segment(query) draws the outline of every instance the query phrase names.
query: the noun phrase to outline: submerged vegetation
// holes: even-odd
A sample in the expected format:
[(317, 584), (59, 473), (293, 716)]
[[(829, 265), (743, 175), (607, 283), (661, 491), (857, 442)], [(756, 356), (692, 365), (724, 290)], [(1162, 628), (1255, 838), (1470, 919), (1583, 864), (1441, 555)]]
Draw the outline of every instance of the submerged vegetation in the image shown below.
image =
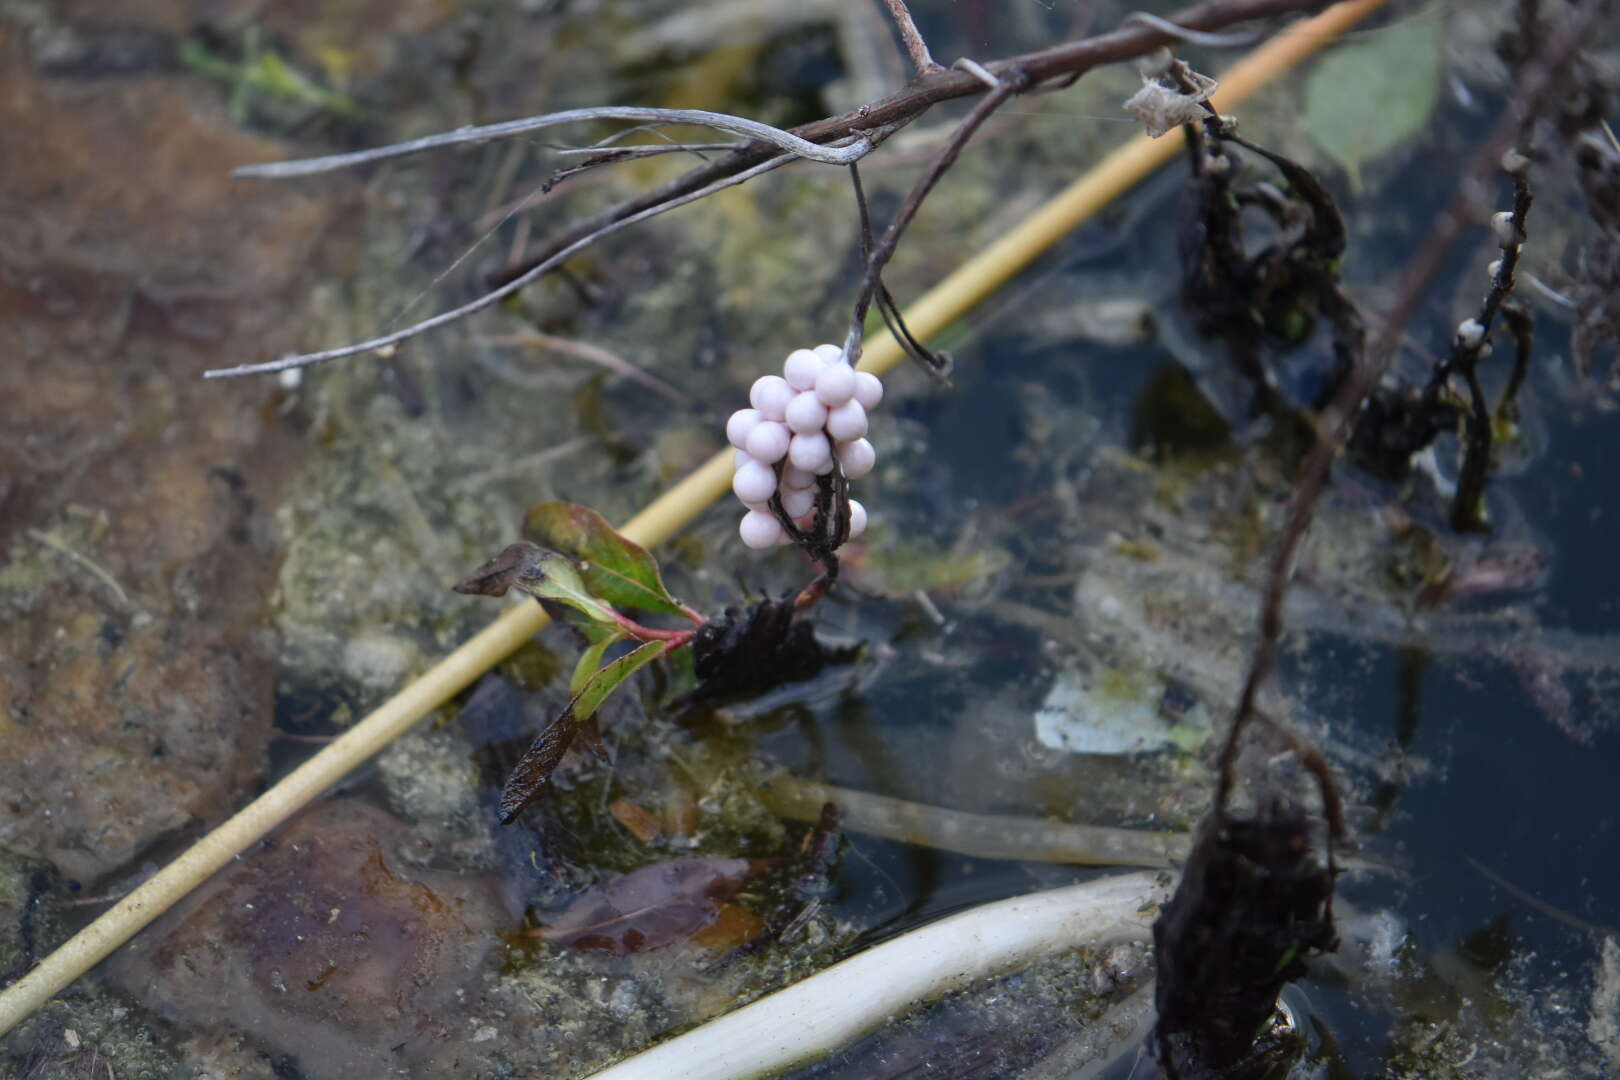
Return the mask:
[[(1516, 481), (1601, 460), (1558, 441), (1561, 424), (1600, 423), (1618, 399), (1612, 254), (1620, 245), (1612, 3), (1515, 0), (1454, 12), (1405, 7), (1314, 67), (1294, 112), (1263, 100), (1224, 111), (1220, 51), (1320, 3), (1238, 0), (1160, 17), (1111, 6), (1005, 17), (1005, 59), (936, 63), (986, 30), (966, 4), (948, 15), (888, 0), (885, 12), (762, 6), (775, 32), (737, 45), (720, 5), (529, 14), (571, 45), (534, 64), (535, 36), (479, 29), (431, 66), (473, 105), (390, 127), (367, 63), (405, 84), (411, 46), (385, 63), (271, 26), (207, 26), (164, 53), (219, 95), (229, 118), (336, 144), (452, 129), (407, 143), (240, 170), (267, 180), (377, 162), (360, 230), (324, 257), (368, 271), (313, 295), (310, 353), (233, 355), (212, 376), (280, 372), (253, 415), (313, 448), (279, 510), (274, 779), (310, 740), (383, 747), (377, 768), (250, 847), (180, 906), (6, 1037), (0, 1075), (160, 1075), (184, 1067), (231, 1075), (581, 1076), (623, 1057), (612, 1077), (700, 1074), (638, 1051), (753, 1000), (766, 1025), (802, 1028), (794, 1008), (824, 1009), (851, 1045), (806, 1044), (768, 1067), (803, 1076), (1449, 1077), (1546, 1069), (1585, 1078), (1620, 1069), (1614, 919), (1594, 899), (1573, 913), (1466, 841), (1481, 881), (1581, 937), (1559, 986), (1502, 916), (1456, 941), (1419, 926), (1440, 861), (1424, 799), (1477, 755), (1472, 724), (1422, 718), (1438, 674), (1552, 721), (1534, 730), (1581, 753), (1610, 737), (1603, 703), (1620, 668), (1613, 640), (1547, 599), (1571, 516)], [(1015, 326), (907, 299), (1024, 214), (1023, 197), (1101, 156), (1064, 108), (1119, 111), (1125, 96), (1176, 172), (1022, 279)], [(22, 977), (91, 909), (139, 884), (171, 835), (221, 809), (156, 810), (116, 843), (53, 838), (32, 792), (0, 820), (0, 978)], [(119, 651), (157, 585), (126, 589), (89, 511), (67, 514), (0, 570), (0, 594), (20, 614), (53, 589), (114, 598), (130, 618), (62, 624), (118, 685), (151, 658)], [(859, 1012), (861, 968), (828, 967), (887, 938), (908, 1019)], [(966, 985), (943, 932), (911, 947), (910, 932), (953, 909), (1004, 952)], [(478, 295), (424, 321), (393, 274), (439, 278), (467, 258), (481, 275)], [(427, 684), (433, 723), (366, 742), (387, 693)], [(1084, 928), (1055, 947), (1019, 935), (1015, 896), (1059, 904)], [(427, 660), (469, 638), (496, 605), (451, 595), (527, 596), (478, 637), (501, 641), (449, 676)], [(718, 457), (723, 414), (769, 355), (833, 335), (734, 414)], [(224, 537), (268, 536), (235, 472), (217, 479)], [(699, 1031), (704, 1076), (753, 1075), (747, 1046)], [(512, 100), (568, 111), (486, 128), (485, 92)], [(692, 518), (728, 484), (749, 509), (741, 523)], [(869, 442), (865, 415), (886, 392), (869, 369), (909, 358)], [(562, 122), (615, 127), (584, 145), (542, 146)], [(0, 718), (0, 740), (51, 714), (44, 699)], [(397, 156), (511, 138), (490, 150), (395, 165)], [(591, 49), (622, 60), (641, 95), (607, 79)], [(766, 996), (815, 972), (819, 989), (799, 1000)], [(1088, 866), (1154, 868), (1073, 885)], [(83, 787), (123, 750), (88, 751)], [(731, 79), (746, 88), (728, 105), (698, 91)], [(954, 99), (966, 107), (925, 131), (922, 119)], [(1466, 131), (1424, 131), (1447, 108)]]

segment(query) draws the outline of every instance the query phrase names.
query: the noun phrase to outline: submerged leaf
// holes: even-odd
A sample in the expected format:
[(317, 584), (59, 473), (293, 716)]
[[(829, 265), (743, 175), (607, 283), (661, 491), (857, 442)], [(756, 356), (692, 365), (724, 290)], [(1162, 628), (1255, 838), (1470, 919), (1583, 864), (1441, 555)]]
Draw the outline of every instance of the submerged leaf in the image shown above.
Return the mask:
[(593, 593), (617, 607), (672, 614), (686, 614), (682, 605), (666, 590), (655, 560), (646, 550), (619, 534), (598, 512), (590, 508), (564, 502), (546, 502), (535, 505), (525, 517), (524, 536), (579, 560), (585, 583)]
[(1305, 122), (1312, 137), (1349, 172), (1353, 184), (1359, 185), (1359, 165), (1385, 153), (1424, 128), (1437, 101), (1442, 73), (1441, 41), (1433, 22), (1414, 21), (1388, 28), (1337, 49), (1313, 68), (1306, 89)]
[(544, 939), (569, 947), (607, 950), (619, 955), (638, 953), (687, 939), (715, 924), (724, 903), (736, 894), (748, 881), (771, 865), (771, 860), (712, 857), (697, 857), (650, 864), (584, 893), (537, 933)]

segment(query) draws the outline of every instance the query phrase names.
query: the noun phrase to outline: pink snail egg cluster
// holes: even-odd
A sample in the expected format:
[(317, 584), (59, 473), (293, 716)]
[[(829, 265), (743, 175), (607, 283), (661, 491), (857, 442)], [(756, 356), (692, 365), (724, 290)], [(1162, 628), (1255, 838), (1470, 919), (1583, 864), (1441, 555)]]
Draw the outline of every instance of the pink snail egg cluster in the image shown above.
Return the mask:
[[(749, 510), (740, 521), (739, 532), (746, 546), (759, 549), (791, 541), (768, 504), (773, 494), (779, 494), (784, 511), (803, 530), (813, 524), (817, 476), (833, 471), (835, 457), (850, 481), (866, 475), (875, 465), (875, 450), (865, 437), (868, 411), (881, 402), (882, 382), (873, 374), (853, 370), (837, 345), (824, 344), (812, 349), (797, 349), (786, 358), (782, 376), (766, 375), (756, 380), (750, 391), (750, 408), (738, 410), (727, 420), (727, 439), (736, 449), (733, 491)], [(860, 503), (850, 499), (850, 538), (861, 535), (867, 524), (867, 512)]]

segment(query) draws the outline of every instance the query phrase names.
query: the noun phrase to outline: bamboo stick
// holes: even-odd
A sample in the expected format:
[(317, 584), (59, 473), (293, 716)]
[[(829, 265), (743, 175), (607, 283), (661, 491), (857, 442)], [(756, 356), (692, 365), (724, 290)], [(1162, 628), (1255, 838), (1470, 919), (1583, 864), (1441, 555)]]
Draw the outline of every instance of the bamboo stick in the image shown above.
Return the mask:
[[(200, 840), (0, 993), (0, 1036), (5, 1034), (221, 868), (522, 645), (548, 623), (538, 605), (526, 603), (513, 607), (273, 787)], [(1179, 152), (1180, 139), (1136, 137), (1112, 153), (1009, 233), (967, 262), (923, 296), (905, 316), (919, 339), (931, 336), (982, 299), (1077, 226)], [(1213, 103), (1228, 111), (1379, 7), (1385, 0), (1350, 0), (1283, 29), (1226, 73)], [(669, 538), (729, 489), (732, 452), (728, 447), (662, 495), (621, 528), (624, 535), (649, 548)], [(860, 366), (882, 376), (904, 355), (885, 331), (872, 337)]]

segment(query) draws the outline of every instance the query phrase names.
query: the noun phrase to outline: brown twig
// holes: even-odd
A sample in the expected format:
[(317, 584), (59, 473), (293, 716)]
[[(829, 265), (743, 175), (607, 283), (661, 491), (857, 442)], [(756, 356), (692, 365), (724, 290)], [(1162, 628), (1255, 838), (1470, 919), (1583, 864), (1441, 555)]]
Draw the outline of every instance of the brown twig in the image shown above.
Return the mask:
[(1333, 463), (1366, 396), (1386, 368), (1407, 324), (1416, 312), (1465, 226), (1477, 218), (1478, 193), (1485, 190), (1503, 155), (1517, 139), (1548, 90), (1559, 68), (1571, 57), (1609, 0), (1585, 0), (1549, 41), (1538, 62), (1520, 71), (1517, 93), (1465, 171), (1450, 206), (1438, 216), (1425, 243), (1405, 269), (1396, 292), (1397, 301), (1370, 348), (1357, 357), (1340, 388), (1317, 419), (1317, 439), (1302, 468), (1275, 551), (1268, 567), (1259, 616), (1259, 639), (1250, 662), (1234, 718), (1219, 759), (1215, 812), (1226, 813), (1235, 779), (1235, 765), (1243, 731), (1257, 715), (1259, 692), (1275, 671), (1279, 659), (1283, 603), (1300, 547)]
[(852, 365), (860, 359), (865, 319), (871, 303), (880, 288), (881, 272), (896, 250), (900, 238), (935, 185), (954, 163), (967, 142), (983, 123), (1008, 99), (1028, 86), (1029, 81), (1022, 71), (1013, 68), (997, 79), (992, 89), (975, 105), (909, 192), (889, 224), (868, 255), (865, 275), (857, 296), (845, 345), (845, 352)]
[(896, 26), (906, 50), (919, 77), (925, 77), (941, 70), (941, 66), (933, 59), (926, 43), (915, 25), (905, 0), (885, 0), (885, 4)]
[(1061, 76), (1074, 76), (1101, 64), (1133, 58), (1177, 39), (1181, 28), (1203, 31), (1242, 21), (1311, 9), (1314, 0), (1216, 0), (1174, 15), (1175, 33), (1139, 23), (1085, 41), (1068, 43), (994, 63), (975, 73), (938, 69), (912, 83), (903, 91), (849, 113), (786, 131), (743, 118), (710, 112), (620, 106), (572, 110), (439, 134), (375, 149), (303, 160), (250, 166), (236, 171), (238, 177), (273, 179), (301, 176), (459, 145), (482, 143), (565, 123), (607, 119), (639, 120), (655, 124), (696, 124), (744, 135), (764, 143), (728, 155), (571, 227), (550, 240), (541, 253), (498, 274), (490, 291), (470, 302), (387, 334), (346, 346), (205, 372), (205, 377), (216, 378), (275, 372), (385, 348), (485, 309), (561, 265), (567, 257), (621, 229), (800, 158), (847, 165), (870, 152), (888, 136), (938, 102), (983, 92), (986, 72), (997, 81), (1015, 72), (1031, 86)]
[[(820, 142), (858, 132), (904, 126), (938, 103), (985, 92), (985, 84), (971, 73), (942, 68), (891, 95), (848, 112), (791, 129), (792, 133), (810, 142)], [(1098, 66), (1133, 59), (1174, 41), (1172, 36), (1152, 27), (1134, 23), (1110, 32), (984, 65), (996, 76), (1013, 67), (1023, 70), (1034, 85), (1063, 76), (1078, 76)], [(490, 282), (498, 285), (522, 274), (555, 251), (606, 224), (733, 174), (762, 159), (769, 151), (757, 147), (721, 158), (576, 224), (549, 239), (545, 247), (524, 262), (506, 268)], [(1317, 5), (1308, 0), (1217, 0), (1180, 11), (1169, 18), (1177, 26), (1200, 31), (1216, 30), (1247, 21), (1310, 10)]]

